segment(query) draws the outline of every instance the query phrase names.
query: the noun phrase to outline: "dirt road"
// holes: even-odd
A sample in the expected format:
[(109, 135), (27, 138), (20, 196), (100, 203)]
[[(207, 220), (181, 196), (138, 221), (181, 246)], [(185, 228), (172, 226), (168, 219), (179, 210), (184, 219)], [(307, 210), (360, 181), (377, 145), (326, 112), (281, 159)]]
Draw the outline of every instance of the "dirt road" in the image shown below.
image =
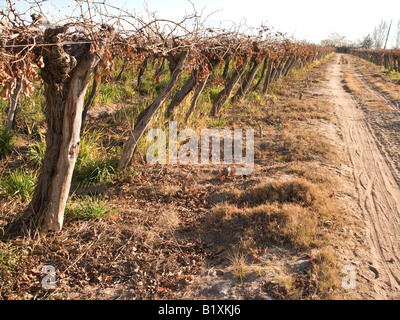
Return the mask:
[[(397, 105), (370, 83), (366, 77), (360, 73), (355, 64), (355, 58), (348, 55), (337, 55), (328, 68), (329, 79), (321, 90), (322, 94), (327, 95), (333, 103), (343, 141), (350, 160), (350, 166), (354, 180), (360, 217), (365, 223), (365, 236), (361, 242), (364, 254), (354, 251), (353, 261), (360, 261), (356, 265), (357, 276), (360, 282), (365, 283), (370, 299), (400, 299), (400, 199), (399, 172), (395, 162), (398, 150), (393, 140), (398, 139), (400, 131), (397, 127), (397, 134), (385, 128), (391, 125), (387, 121), (384, 127), (385, 117), (399, 117), (399, 110)], [(372, 95), (383, 104), (387, 106), (389, 111), (370, 113), (368, 107), (368, 100), (360, 101), (359, 97), (355, 97), (344, 83), (343, 76), (345, 72), (349, 72), (358, 79), (361, 92)]]

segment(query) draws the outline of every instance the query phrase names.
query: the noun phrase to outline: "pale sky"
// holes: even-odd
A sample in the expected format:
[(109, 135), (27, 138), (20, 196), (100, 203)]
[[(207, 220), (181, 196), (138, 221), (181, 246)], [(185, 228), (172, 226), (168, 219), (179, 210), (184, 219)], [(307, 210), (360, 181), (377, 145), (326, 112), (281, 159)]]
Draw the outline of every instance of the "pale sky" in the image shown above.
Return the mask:
[[(238, 24), (244, 20), (248, 26), (257, 27), (263, 23), (277, 31), (281, 31), (299, 40), (305, 40), (319, 44), (321, 40), (327, 39), (331, 32), (336, 32), (346, 36), (350, 41), (355, 41), (371, 33), (374, 27), (380, 23), (382, 19), (389, 22), (394, 19), (388, 44), (388, 48), (392, 45), (394, 35), (397, 30), (397, 23), (400, 18), (400, 0), (332, 0), (328, 1), (308, 0), (266, 0), (262, 1), (252, 0), (189, 0), (145, 0), (107, 0), (110, 4), (132, 11), (143, 12), (146, 2), (150, 11), (156, 12), (159, 18), (178, 20), (186, 14), (193, 13), (192, 2), (198, 12), (204, 10), (203, 17), (213, 13), (207, 20), (210, 26), (218, 26), (222, 23), (224, 27), (230, 26), (231, 21)], [(47, 0), (45, 4), (51, 4), (57, 9), (63, 8), (73, 0)], [(5, 6), (5, 0), (0, 0), (1, 7)], [(65, 9), (60, 9), (61, 14)]]
[[(307, 40), (311, 42), (318, 43), (322, 40), (327, 38), (330, 32), (337, 32), (346, 36), (351, 40), (356, 40), (370, 33), (377, 24), (383, 19), (389, 21), (393, 19), (392, 31), (394, 32), (400, 19), (400, 0), (332, 0), (328, 1), (308, 0), (266, 0), (262, 1), (252, 0), (191, 0), (198, 11), (205, 7), (205, 13), (210, 13), (221, 9), (208, 19), (213, 21), (228, 20), (239, 22), (245, 18), (248, 25), (257, 27), (263, 22), (277, 30), (292, 35), (299, 40)], [(180, 18), (186, 12), (191, 13), (191, 4), (186, 0), (147, 0), (147, 5), (151, 11), (157, 11), (160, 17)], [(133, 2), (127, 2), (127, 8), (139, 5), (143, 1), (137, 0)], [(115, 0), (123, 5), (124, 0)]]

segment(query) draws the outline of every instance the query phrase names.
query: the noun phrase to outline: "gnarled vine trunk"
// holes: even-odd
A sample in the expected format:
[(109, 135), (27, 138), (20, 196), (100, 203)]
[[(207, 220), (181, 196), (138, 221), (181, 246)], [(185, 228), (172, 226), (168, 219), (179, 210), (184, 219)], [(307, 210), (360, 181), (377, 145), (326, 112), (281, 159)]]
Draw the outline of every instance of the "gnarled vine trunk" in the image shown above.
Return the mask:
[(139, 89), (142, 83), (143, 76), (147, 67), (148, 62), (149, 58), (147, 57), (146, 57), (143, 62), (141, 67), (138, 73), (137, 84), (137, 86)]
[(228, 57), (225, 62), (223, 73), (223, 75), (222, 75), (224, 80), (226, 81), (228, 77), (229, 72), (229, 68), (231, 60), (231, 59), (232, 58)]
[(45, 87), (47, 132), (46, 137), (47, 146), (43, 164), (32, 200), (24, 213), (9, 229), (14, 230), (22, 226), (26, 231), (38, 230), (56, 232), (62, 229), (65, 206), (68, 199), (73, 172), (79, 149), (82, 112), (85, 94), (94, 69), (103, 53), (107, 40), (114, 32), (109, 28), (105, 30), (97, 53), (90, 53), (90, 46), (86, 44), (73, 47), (66, 48), (59, 42), (58, 34), (67, 32), (67, 26), (58, 28), (46, 30), (45, 37), (48, 43), (54, 43), (53, 47), (49, 46), (44, 56), (45, 65), (41, 72)]

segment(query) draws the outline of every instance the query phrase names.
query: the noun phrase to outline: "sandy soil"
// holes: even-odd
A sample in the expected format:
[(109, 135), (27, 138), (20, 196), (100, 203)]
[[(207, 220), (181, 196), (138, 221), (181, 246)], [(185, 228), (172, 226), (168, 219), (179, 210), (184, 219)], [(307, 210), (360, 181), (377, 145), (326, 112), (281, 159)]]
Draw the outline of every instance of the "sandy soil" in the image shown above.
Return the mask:
[[(353, 176), (355, 188), (355, 199), (358, 204), (358, 211), (359, 219), (365, 222), (365, 227), (358, 236), (358, 245), (353, 248), (353, 257), (347, 251), (348, 258), (355, 266), (359, 283), (364, 291), (359, 293), (363, 298), (382, 299), (395, 299), (400, 297), (400, 241), (398, 237), (400, 233), (400, 196), (398, 162), (399, 153), (398, 140), (400, 133), (398, 122), (400, 118), (398, 104), (386, 94), (379, 91), (377, 87), (372, 85), (366, 76), (352, 63), (353, 57), (346, 56), (347, 64), (340, 63), (341, 58), (339, 54), (329, 67), (330, 80), (319, 90), (324, 95), (329, 96), (334, 105), (340, 132), (351, 163), (349, 167)], [(361, 81), (362, 89), (374, 94), (390, 107), (390, 111), (377, 112), (369, 110), (367, 101), (361, 101), (345, 90), (342, 80), (345, 67), (347, 72), (353, 72)]]

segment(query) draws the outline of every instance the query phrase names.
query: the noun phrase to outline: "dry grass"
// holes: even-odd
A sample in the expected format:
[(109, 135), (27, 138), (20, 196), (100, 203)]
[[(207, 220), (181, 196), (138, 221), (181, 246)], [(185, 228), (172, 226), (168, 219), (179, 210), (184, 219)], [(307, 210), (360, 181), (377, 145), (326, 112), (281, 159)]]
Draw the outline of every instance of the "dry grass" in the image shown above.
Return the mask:
[(250, 208), (238, 208), (237, 206), (226, 204), (219, 205), (213, 209), (205, 221), (203, 232), (207, 232), (207, 234), (220, 239), (218, 240), (228, 247), (232, 247), (249, 252), (262, 252), (264, 248), (275, 245), (291, 247), (297, 249), (306, 249), (315, 246), (318, 222), (314, 212), (297, 204), (286, 203), (281, 205), (277, 204), (265, 204)]
[(321, 156), (325, 157), (331, 153), (332, 149), (329, 143), (328, 143), (318, 135), (315, 131), (301, 128), (293, 128), (284, 130), (279, 137), (279, 139), (276, 144), (276, 147), (280, 152), (283, 156), (283, 160), (287, 161), (298, 160), (309, 160), (315, 157)]
[(362, 85), (361, 83), (355, 74), (351, 72), (351, 67), (347, 66), (348, 67), (343, 67), (343, 78), (342, 82), (343, 84), (343, 88), (348, 92), (355, 95), (359, 95), (363, 94), (361, 89)]
[(174, 196), (180, 189), (181, 191), (181, 186), (167, 183), (157, 187), (157, 193), (161, 195), (161, 196), (168, 197)]
[(317, 187), (311, 183), (303, 179), (293, 179), (295, 180), (283, 181), (275, 181), (263, 183), (260, 184), (251, 189), (247, 196), (250, 202), (256, 204), (260, 204), (268, 202), (272, 203), (276, 202), (281, 203), (295, 203), (304, 206), (310, 206), (317, 200)]
[(213, 204), (222, 203), (236, 203), (240, 201), (242, 196), (242, 192), (240, 190), (233, 186), (229, 186), (227, 187), (223, 187), (215, 193), (209, 198), (209, 202)]
[(347, 65), (348, 64), (348, 60), (343, 56), (341, 56), (339, 64), (342, 64)]
[(258, 144), (257, 155), (259, 158), (263, 158), (277, 162), (284, 162), (289, 163), (295, 161), (305, 162), (318, 159), (330, 162), (336, 161), (338, 157), (337, 152), (330, 142), (319, 133), (312, 129), (301, 127), (295, 127), (293, 124), (280, 127), (268, 128), (264, 130), (266, 138)]
[(332, 104), (327, 101), (304, 100), (296, 99), (291, 99), (286, 103), (281, 105), (280, 108), (282, 112), (287, 113), (290, 118), (300, 120), (319, 119), (329, 120), (333, 117), (329, 113), (332, 109)]
[(236, 251), (230, 251), (228, 254), (228, 259), (233, 269), (233, 273), (236, 285), (237, 284), (242, 284), (249, 270), (249, 269), (247, 265), (247, 260), (246, 255), (239, 251), (234, 250)]
[(332, 290), (338, 285), (337, 281), (340, 277), (339, 269), (337, 265), (337, 259), (336, 254), (331, 247), (325, 247), (320, 250), (316, 255), (313, 262), (312, 274), (316, 277), (316, 286), (318, 291), (322, 297), (329, 296)]
[(323, 100), (301, 99), (296, 98), (287, 100), (279, 101), (272, 100), (267, 108), (262, 112), (263, 117), (261, 117), (262, 121), (267, 123), (273, 125), (297, 121), (324, 120), (332, 120), (332, 103), (328, 101)]
[(242, 192), (239, 203), (229, 204), (225, 203), (217, 205), (206, 218), (203, 230), (209, 232), (213, 229), (227, 246), (234, 246), (240, 243), (244, 248), (255, 245), (260, 253), (267, 246), (276, 245), (287, 246), (298, 249), (309, 249), (319, 244), (318, 230), (321, 219), (331, 219), (335, 216), (340, 215), (340, 210), (336, 208), (333, 200), (329, 195), (325, 185), (318, 185), (301, 178), (297, 178), (285, 181), (271, 181), (258, 184), (246, 192)]
[[(310, 253), (311, 268), (307, 274), (300, 277), (286, 269), (276, 276), (277, 281), (284, 290), (286, 298), (296, 299), (309, 298), (330, 298), (338, 287), (340, 278), (337, 253), (331, 248), (331, 234), (327, 234), (327, 228), (338, 229), (345, 223), (344, 214), (330, 193), (334, 185), (330, 182), (312, 182), (304, 178), (294, 178), (289, 180), (273, 180), (259, 183), (247, 190), (235, 192), (235, 201), (216, 205), (205, 218), (200, 230), (201, 237), (214, 242), (228, 249), (234, 277), (237, 283), (242, 283), (252, 265), (251, 258), (262, 254), (266, 249), (276, 246), (289, 249), (299, 253)], [(304, 169), (300, 172), (306, 176), (308, 171)]]

